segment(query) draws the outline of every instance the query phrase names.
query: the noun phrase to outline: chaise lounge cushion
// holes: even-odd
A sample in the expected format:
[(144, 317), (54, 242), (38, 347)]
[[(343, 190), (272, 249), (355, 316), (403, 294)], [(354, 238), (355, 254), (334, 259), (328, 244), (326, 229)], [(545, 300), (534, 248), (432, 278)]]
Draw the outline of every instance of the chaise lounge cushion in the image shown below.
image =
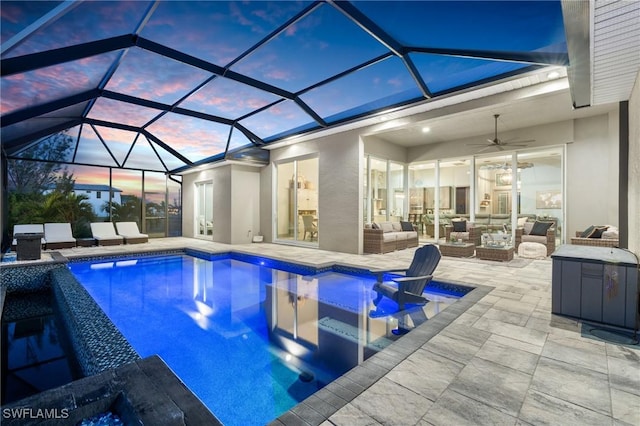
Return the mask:
[(117, 222), (116, 225), (118, 235), (122, 236), (127, 244), (144, 243), (148, 242), (148, 235), (140, 233), (139, 229), (136, 222)]

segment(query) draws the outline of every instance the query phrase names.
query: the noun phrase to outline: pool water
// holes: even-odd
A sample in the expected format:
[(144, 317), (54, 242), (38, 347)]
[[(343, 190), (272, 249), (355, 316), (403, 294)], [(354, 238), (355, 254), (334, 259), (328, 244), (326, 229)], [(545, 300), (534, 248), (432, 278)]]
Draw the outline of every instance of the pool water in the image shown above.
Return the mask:
[(386, 300), (374, 307), (373, 277), (349, 275), (332, 271), (311, 275), (298, 274), (229, 258), (209, 260), (183, 254), (112, 261), (71, 262), (70, 269), (142, 357), (158, 354), (183, 381), (225, 425), (266, 424), (399, 337), (392, 332), (399, 327), (410, 328), (426, 320), (455, 299), (441, 296), (438, 302), (405, 311), (408, 315), (394, 314), (395, 304)]
[(74, 380), (77, 376), (74, 372), (74, 361), (67, 356), (66, 339), (51, 306), (51, 296), (49, 291), (24, 295), (9, 295), (5, 301), (2, 322), (2, 341), (0, 357), (3, 361), (1, 404), (8, 404), (43, 391), (61, 386)]

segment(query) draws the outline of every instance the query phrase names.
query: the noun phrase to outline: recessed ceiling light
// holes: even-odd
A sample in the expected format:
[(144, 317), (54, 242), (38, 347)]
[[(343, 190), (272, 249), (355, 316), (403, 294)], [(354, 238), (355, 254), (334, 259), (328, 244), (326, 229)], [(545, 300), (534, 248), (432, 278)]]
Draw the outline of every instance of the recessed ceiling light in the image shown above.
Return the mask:
[(558, 78), (560, 74), (556, 71), (553, 71), (549, 73), (548, 76), (549, 79), (553, 79)]
[(423, 133), (427, 133), (430, 132), (431, 129), (428, 127), (423, 127), (422, 130)]

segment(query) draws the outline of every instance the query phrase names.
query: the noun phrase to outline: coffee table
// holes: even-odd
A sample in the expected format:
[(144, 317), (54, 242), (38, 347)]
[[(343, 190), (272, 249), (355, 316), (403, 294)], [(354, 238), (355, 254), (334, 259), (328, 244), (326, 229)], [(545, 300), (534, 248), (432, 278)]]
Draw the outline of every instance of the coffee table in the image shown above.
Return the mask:
[(459, 243), (443, 243), (439, 244), (440, 251), (442, 255), (446, 256), (459, 257), (472, 257), (474, 254), (475, 244), (471, 243)]
[(476, 258), (485, 260), (504, 261), (509, 261), (513, 259), (514, 254), (514, 250), (513, 246), (477, 246), (476, 249)]

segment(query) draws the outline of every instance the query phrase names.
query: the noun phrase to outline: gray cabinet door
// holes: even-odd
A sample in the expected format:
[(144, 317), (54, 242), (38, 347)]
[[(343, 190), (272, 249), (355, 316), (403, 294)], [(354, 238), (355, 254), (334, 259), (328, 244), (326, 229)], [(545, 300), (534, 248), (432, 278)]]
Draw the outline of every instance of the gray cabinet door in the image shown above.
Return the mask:
[(640, 301), (638, 298), (638, 278), (638, 269), (634, 267), (626, 267), (626, 289), (625, 312), (624, 326), (631, 329), (635, 328), (636, 324), (636, 315), (639, 315), (640, 307)]
[(625, 316), (626, 282), (626, 268), (612, 265), (605, 265), (603, 277), (603, 303), (602, 322), (622, 326), (624, 326)]
[(582, 281), (581, 306), (581, 317), (585, 319), (602, 322), (603, 286), (603, 264), (581, 263)]
[(561, 274), (562, 278), (561, 283), (561, 314), (577, 317), (580, 317), (581, 313), (581, 263), (570, 261), (563, 261)]

